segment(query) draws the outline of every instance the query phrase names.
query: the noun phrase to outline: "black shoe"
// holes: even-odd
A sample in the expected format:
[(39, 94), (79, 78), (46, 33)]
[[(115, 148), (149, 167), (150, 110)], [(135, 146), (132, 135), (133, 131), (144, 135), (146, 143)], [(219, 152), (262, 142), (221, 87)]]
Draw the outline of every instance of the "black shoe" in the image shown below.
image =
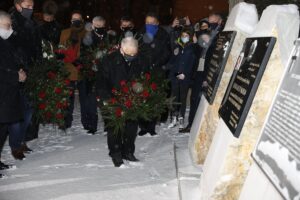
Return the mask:
[(188, 126), (184, 128), (179, 130), (179, 133), (189, 133), (191, 129), (191, 126), (188, 125)]
[(32, 153), (33, 151), (33, 150), (29, 148), (26, 144), (23, 144), (21, 147), (21, 148), (23, 152), (23, 153), (28, 154)]
[(0, 179), (4, 177), (4, 175), (2, 174), (0, 174)]
[(123, 159), (134, 162), (138, 162), (139, 161), (134, 155), (130, 153), (131, 154), (127, 154), (122, 156), (123, 158)]
[(154, 131), (152, 132), (150, 132), (150, 135), (153, 136), (159, 135)]
[(17, 150), (12, 150), (12, 154), (15, 159), (18, 160), (22, 160), (26, 157), (25, 156), (22, 149), (15, 149)]
[(115, 167), (119, 167), (123, 164), (125, 163), (123, 161), (122, 158), (118, 157), (112, 157), (112, 160)]
[(4, 170), (8, 169), (12, 167), (11, 165), (4, 164), (4, 163), (0, 161), (0, 170)]
[(96, 135), (94, 134), (98, 131), (96, 130), (88, 130), (87, 134)]
[(143, 130), (141, 130), (138, 134), (139, 136), (143, 136), (147, 134), (147, 131)]

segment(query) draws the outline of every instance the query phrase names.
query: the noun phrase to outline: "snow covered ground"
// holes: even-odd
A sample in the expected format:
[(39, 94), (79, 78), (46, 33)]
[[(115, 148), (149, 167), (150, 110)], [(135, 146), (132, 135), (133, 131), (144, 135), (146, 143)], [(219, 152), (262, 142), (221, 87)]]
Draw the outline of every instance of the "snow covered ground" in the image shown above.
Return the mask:
[[(40, 127), (39, 139), (28, 144), (35, 152), (28, 155), (24, 161), (15, 161), (10, 154), (10, 148), (6, 144), (2, 157), (2, 161), (16, 165), (13, 169), (1, 172), (7, 177), (0, 180), (0, 200), (94, 200), (178, 200), (182, 196), (181, 181), (191, 180), (186, 184), (190, 195), (192, 191), (197, 192), (197, 187), (199, 180), (198, 175), (185, 177), (184, 174), (178, 175), (181, 166), (184, 170), (191, 167), (188, 159), (187, 148), (188, 134), (179, 134), (175, 127), (173, 130), (168, 130), (166, 125), (159, 126), (158, 131), (159, 135), (155, 137), (146, 136), (137, 138), (136, 145), (136, 157), (142, 161), (138, 163), (127, 162), (123, 168), (115, 168), (108, 154), (106, 138), (102, 131), (102, 124), (99, 125), (99, 134), (92, 136), (86, 134), (81, 125), (78, 109), (76, 105), (75, 118), (72, 128), (65, 133), (55, 129), (51, 126)], [(173, 149), (180, 149), (179, 154), (180, 164), (175, 164), (175, 153)], [(174, 148), (174, 144), (179, 144), (179, 147)], [(194, 188), (189, 184), (193, 183)], [(192, 200), (189, 196), (187, 199)]]

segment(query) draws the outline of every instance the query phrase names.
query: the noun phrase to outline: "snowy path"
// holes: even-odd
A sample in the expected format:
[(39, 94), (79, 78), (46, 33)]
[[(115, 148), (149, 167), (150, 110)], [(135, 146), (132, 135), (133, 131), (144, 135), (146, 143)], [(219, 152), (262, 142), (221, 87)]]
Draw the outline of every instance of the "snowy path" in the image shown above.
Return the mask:
[(34, 149), (34, 153), (27, 156), (25, 161), (15, 161), (11, 158), (9, 147), (6, 145), (2, 158), (3, 161), (15, 164), (17, 168), (2, 172), (7, 176), (0, 181), (0, 200), (68, 200), (66, 199), (75, 200), (126, 200), (177, 200), (179, 199), (175, 165), (174, 158), (174, 142), (187, 139), (187, 135), (179, 137), (175, 134), (168, 133), (167, 129), (163, 127), (159, 127), (159, 136), (155, 137), (138, 137), (136, 143), (136, 156), (142, 161), (136, 164), (127, 162), (124, 168), (115, 168), (112, 163), (107, 151), (106, 137), (101, 133), (94, 136), (88, 136), (83, 130), (79, 121), (78, 112), (76, 112), (74, 126), (66, 133), (56, 131), (51, 127), (42, 127), (39, 139), (28, 145)]

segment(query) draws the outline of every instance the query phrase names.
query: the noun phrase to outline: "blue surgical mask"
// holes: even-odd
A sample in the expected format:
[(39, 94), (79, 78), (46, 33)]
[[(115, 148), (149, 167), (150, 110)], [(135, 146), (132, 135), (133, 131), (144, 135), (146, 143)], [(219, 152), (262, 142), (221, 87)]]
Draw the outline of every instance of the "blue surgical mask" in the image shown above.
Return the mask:
[(181, 41), (185, 44), (189, 42), (190, 40), (190, 38), (188, 37), (181, 37)]
[(154, 37), (156, 35), (158, 31), (159, 26), (157, 25), (149, 24), (147, 24), (145, 25), (146, 29), (146, 33), (147, 33)]

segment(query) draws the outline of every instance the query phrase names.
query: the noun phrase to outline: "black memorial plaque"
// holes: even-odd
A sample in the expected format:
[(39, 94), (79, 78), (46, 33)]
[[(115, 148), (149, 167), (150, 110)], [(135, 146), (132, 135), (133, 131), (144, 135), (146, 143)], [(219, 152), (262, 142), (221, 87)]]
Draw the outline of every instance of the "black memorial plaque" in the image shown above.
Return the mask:
[(263, 171), (275, 186), (285, 199), (298, 200), (300, 199), (300, 57), (300, 40), (298, 40), (295, 47), (283, 80), (279, 89), (264, 127), (262, 131), (262, 134), (257, 146), (253, 154), (254, 159)]
[(223, 99), (219, 112), (220, 116), (224, 121), (231, 131), (235, 137), (239, 137), (241, 131), (248, 113), (251, 106), (260, 82), (271, 54), (276, 41), (276, 39), (271, 37), (266, 37), (262, 38), (246, 38), (244, 45), (237, 62), (232, 76)]
[(208, 84), (204, 92), (204, 95), (209, 103), (209, 104), (213, 104), (216, 95), (226, 64), (236, 35), (236, 31), (224, 31), (219, 34), (217, 40), (217, 44), (210, 59), (208, 66), (208, 71), (207, 76), (205, 80)]

